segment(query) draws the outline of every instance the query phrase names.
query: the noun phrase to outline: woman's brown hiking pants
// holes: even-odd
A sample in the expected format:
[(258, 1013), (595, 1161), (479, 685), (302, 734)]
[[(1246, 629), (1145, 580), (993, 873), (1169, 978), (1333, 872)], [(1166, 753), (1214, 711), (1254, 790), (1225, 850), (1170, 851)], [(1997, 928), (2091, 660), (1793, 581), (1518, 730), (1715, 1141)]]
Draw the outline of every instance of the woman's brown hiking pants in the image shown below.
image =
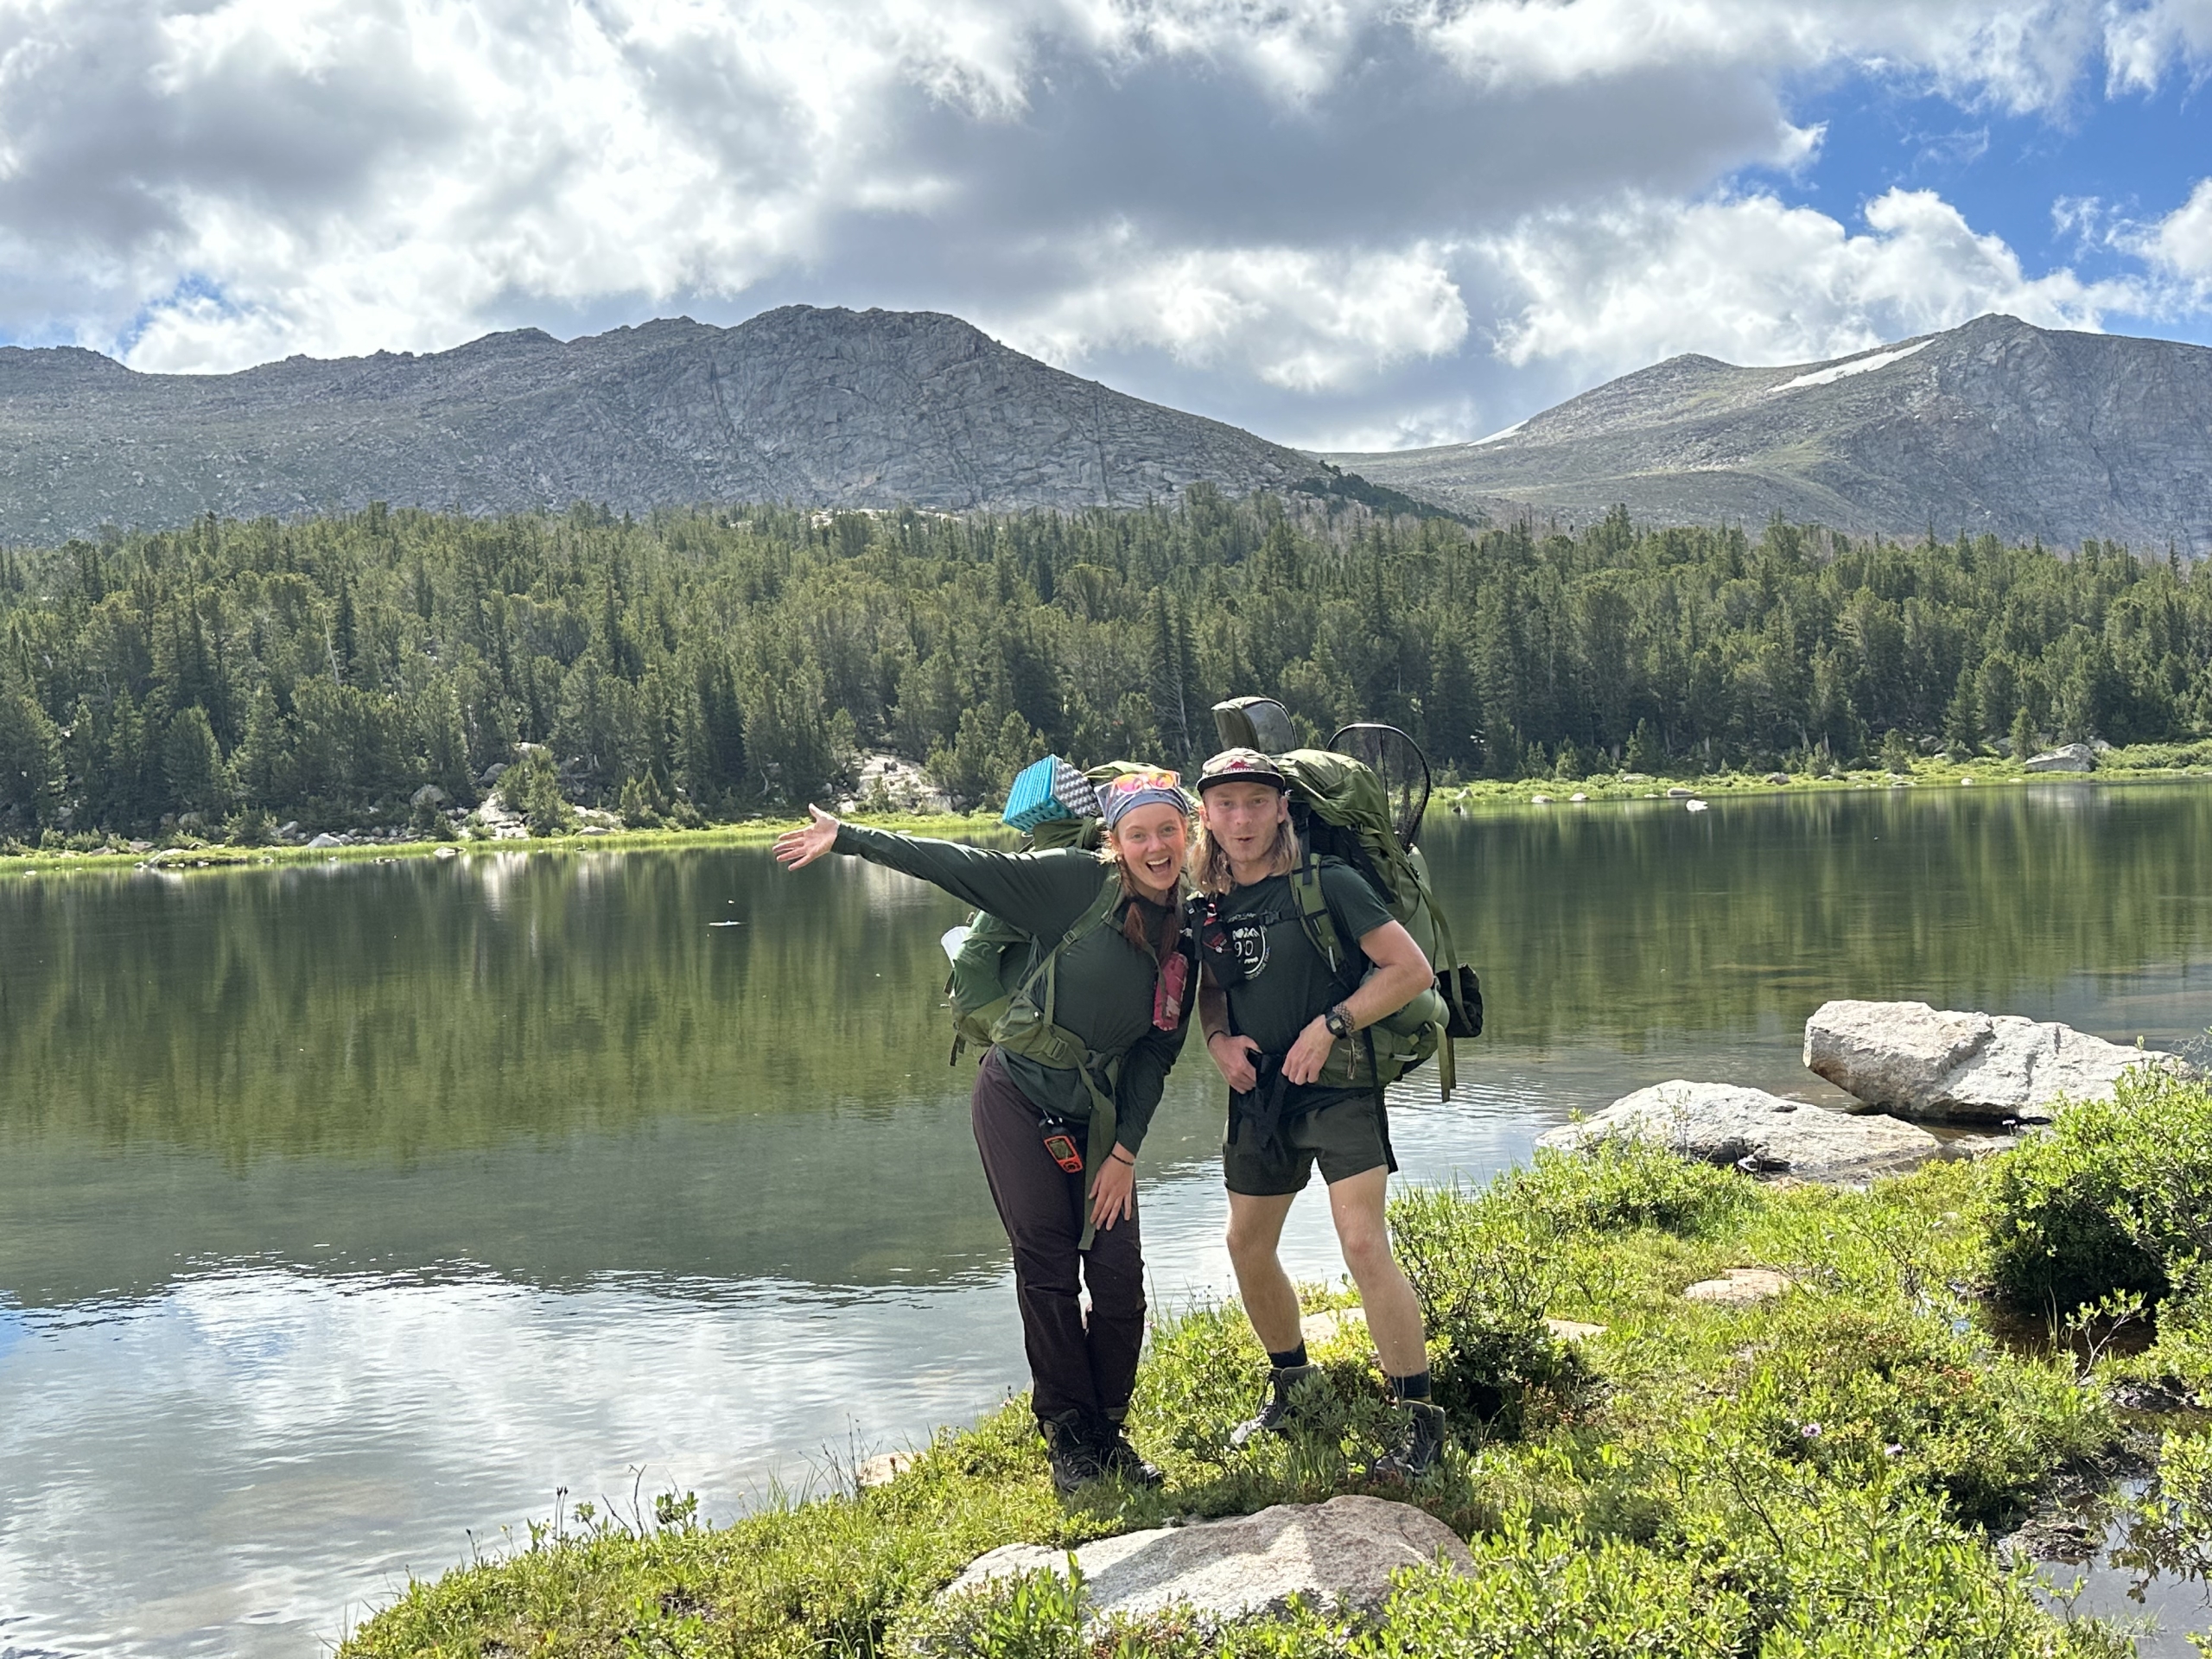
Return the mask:
[[(1137, 1213), (1096, 1230), (1090, 1251), (1077, 1249), (1082, 1229), (1084, 1177), (1062, 1171), (1043, 1147), (1040, 1112), (1007, 1075), (995, 1050), (982, 1063), (972, 1100), (972, 1125), (994, 1201), (1012, 1247), (1016, 1290), (1033, 1381), (1033, 1408), (1039, 1420), (1064, 1420), (1071, 1414), (1117, 1422), (1127, 1414), (1146, 1328), (1142, 1257)], [(1091, 1303), (1087, 1319), (1079, 1297), (1087, 1287)], [(1109, 1147), (1088, 1149), (1086, 1158), (1105, 1157)]]

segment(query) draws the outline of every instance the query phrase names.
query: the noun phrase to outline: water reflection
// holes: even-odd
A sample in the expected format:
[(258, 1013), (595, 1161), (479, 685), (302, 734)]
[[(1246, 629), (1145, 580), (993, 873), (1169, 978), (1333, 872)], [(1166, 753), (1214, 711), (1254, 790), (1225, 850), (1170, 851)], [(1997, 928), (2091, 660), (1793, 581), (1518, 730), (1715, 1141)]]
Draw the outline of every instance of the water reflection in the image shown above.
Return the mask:
[[(11, 881), (0, 889), (0, 1651), (305, 1654), (401, 1582), (550, 1510), (554, 1489), (626, 1497), (634, 1478), (697, 1489), (710, 1515), (988, 1406), (1023, 1376), (997, 1230), (966, 1132), (965, 1071), (946, 1068), (938, 937), (959, 906), (854, 862), (785, 878), (755, 849), (639, 856), (485, 855), (438, 863)], [(1416, 1179), (1483, 1179), (1566, 1114), (1671, 1076), (1722, 1077), (1821, 1096), (1796, 1059), (1803, 1015), (1827, 995), (1907, 995), (2063, 1019), (2107, 1035), (2177, 1043), (2201, 1028), (2212, 942), (2212, 794), (2073, 789), (1722, 802), (1696, 818), (1656, 803), (1440, 822), (1429, 839), (1440, 887), (1488, 986), (1493, 1036), (1464, 1055), (1457, 1102), (1410, 1090), (1392, 1118), (1400, 1158)], [(1169, 1303), (1224, 1294), (1217, 1102), (1197, 1064), (1175, 1077), (1147, 1152), (1146, 1225), (1154, 1295)], [(1294, 1270), (1319, 1276), (1334, 1264), (1323, 1208), (1306, 1205), (1287, 1240)]]

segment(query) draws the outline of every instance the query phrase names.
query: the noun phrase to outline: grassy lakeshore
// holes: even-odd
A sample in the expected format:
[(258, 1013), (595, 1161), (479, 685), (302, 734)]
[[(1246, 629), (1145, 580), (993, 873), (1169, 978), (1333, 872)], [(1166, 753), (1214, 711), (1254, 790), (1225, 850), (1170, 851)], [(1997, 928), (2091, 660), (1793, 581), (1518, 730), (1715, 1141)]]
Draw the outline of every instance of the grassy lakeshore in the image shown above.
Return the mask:
[[(1226, 1433), (1253, 1402), (1263, 1361), (1235, 1309), (1196, 1310), (1155, 1329), (1132, 1421), (1137, 1443), (1169, 1476), (1160, 1494), (1101, 1488), (1077, 1503), (1055, 1498), (1022, 1402), (936, 1440), (889, 1485), (786, 1503), (726, 1525), (706, 1525), (681, 1496), (627, 1516), (580, 1507), (513, 1550), (412, 1586), (346, 1640), (340, 1656), (959, 1654), (1068, 1659), (1111, 1655), (1585, 1656), (2101, 1656), (2127, 1652), (2126, 1636), (2037, 1595), (2024, 1557), (1996, 1541), (2068, 1491), (2094, 1500), (2121, 1471), (2156, 1471), (2138, 1533), (2149, 1560), (2202, 1576), (2212, 1552), (2212, 1441), (2197, 1406), (2212, 1383), (2212, 1300), (2200, 1267), (2212, 1229), (2212, 1090), (2167, 1084), (2063, 1113), (2056, 1128), (1997, 1158), (1940, 1164), (1860, 1192), (1756, 1182), (1633, 1146), (1540, 1159), (1476, 1192), (1413, 1190), (1393, 1205), (1394, 1230), (1429, 1318), (1436, 1382), (1458, 1436), (1441, 1471), (1407, 1494), (1469, 1541), (1478, 1574), (1410, 1571), (1381, 1613), (1362, 1621), (1323, 1608), (1221, 1627), (1188, 1612), (1085, 1630), (1066, 1583), (1050, 1574), (944, 1606), (933, 1595), (974, 1554), (1015, 1540), (1067, 1546), (1123, 1530), (1362, 1490), (1356, 1469), (1384, 1431), (1385, 1409), (1363, 1325), (1345, 1319), (1317, 1346), (1335, 1402), (1312, 1433), (1234, 1452)], [(1738, 1306), (1685, 1300), (1684, 1287), (1750, 1265), (1785, 1275), (1782, 1294)], [(1314, 1287), (1310, 1312), (1345, 1300)]]
[[(1592, 803), (1665, 798), (1669, 790), (1686, 789), (1708, 799), (1877, 788), (2014, 785), (2058, 788), (2090, 781), (2104, 785), (2212, 779), (2212, 741), (2186, 745), (2139, 745), (2110, 751), (2092, 774), (2030, 774), (2019, 764), (1990, 756), (1959, 761), (1938, 756), (1916, 760), (1907, 772), (1872, 766), (1820, 775), (1727, 772), (1677, 776), (1604, 773), (1580, 779), (1482, 779), (1437, 787), (1429, 807), (1431, 813), (1528, 805), (1538, 796), (1550, 804), (1571, 805), (1577, 792)], [(442, 848), (462, 854), (645, 850), (758, 844), (803, 823), (794, 816), (764, 817), (692, 830), (616, 828), (543, 837), (375, 842), (326, 849), (285, 844), (242, 846), (185, 838), (135, 852), (118, 836), (96, 846), (53, 849), (0, 842), (0, 879), (43, 871), (152, 867), (177, 871), (436, 856)], [(1007, 834), (994, 810), (963, 814), (848, 814), (852, 821), (921, 835), (963, 838)]]

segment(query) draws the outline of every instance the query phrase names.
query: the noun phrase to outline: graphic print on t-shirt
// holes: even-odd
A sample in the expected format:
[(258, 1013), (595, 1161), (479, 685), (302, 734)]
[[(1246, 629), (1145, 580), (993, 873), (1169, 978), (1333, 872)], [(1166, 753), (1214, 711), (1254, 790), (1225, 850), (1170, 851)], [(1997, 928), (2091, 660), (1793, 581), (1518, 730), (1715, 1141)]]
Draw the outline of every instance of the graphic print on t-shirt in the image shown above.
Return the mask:
[(1264, 970), (1269, 957), (1268, 930), (1274, 918), (1263, 916), (1256, 918), (1228, 921), (1226, 931), (1230, 950), (1242, 969), (1246, 981), (1255, 978)]

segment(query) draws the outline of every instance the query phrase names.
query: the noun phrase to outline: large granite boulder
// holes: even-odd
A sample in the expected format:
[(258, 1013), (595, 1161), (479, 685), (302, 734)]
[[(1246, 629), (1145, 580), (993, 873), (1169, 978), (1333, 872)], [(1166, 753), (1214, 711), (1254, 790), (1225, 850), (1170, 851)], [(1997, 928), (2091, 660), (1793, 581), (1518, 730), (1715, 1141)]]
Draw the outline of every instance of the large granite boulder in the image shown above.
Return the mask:
[(2029, 772), (2088, 772), (2095, 769), (2096, 752), (2087, 743), (2073, 743), (2052, 751), (2035, 755), (2023, 763), (2023, 769)]
[(1655, 1141), (1688, 1159), (1822, 1183), (1854, 1184), (1912, 1169), (1944, 1154), (1943, 1144), (1927, 1131), (1888, 1117), (1839, 1113), (1743, 1086), (1674, 1080), (1637, 1090), (1588, 1118), (1553, 1129), (1541, 1137), (1538, 1144), (1571, 1152), (1607, 1136), (1619, 1135)]
[[(1465, 1572), (1473, 1565), (1464, 1543), (1444, 1523), (1413, 1505), (1364, 1496), (1340, 1496), (1319, 1505), (1281, 1504), (1249, 1516), (1136, 1532), (1085, 1544), (1074, 1553), (1084, 1576), (1086, 1611), (1094, 1618), (1119, 1614), (1142, 1616), (1182, 1603), (1224, 1619), (1280, 1611), (1294, 1595), (1320, 1604), (1341, 1599), (1358, 1607), (1375, 1607), (1388, 1597), (1392, 1572), (1441, 1558)], [(982, 1587), (993, 1580), (1047, 1568), (1065, 1573), (1067, 1552), (1016, 1543), (977, 1557), (943, 1593), (948, 1597)]]
[(2014, 1120), (2024, 1123), (2049, 1122), (2058, 1100), (2108, 1099), (2121, 1076), (2133, 1068), (2149, 1065), (2187, 1076), (2191, 1069), (2174, 1054), (2117, 1045), (2054, 1022), (2036, 1022), (2019, 1016), (1936, 1010), (1923, 1002), (1839, 1000), (1824, 1004), (1807, 1022), (1803, 1053), (1805, 1065), (1870, 1107), (1908, 1119), (1990, 1122)]

